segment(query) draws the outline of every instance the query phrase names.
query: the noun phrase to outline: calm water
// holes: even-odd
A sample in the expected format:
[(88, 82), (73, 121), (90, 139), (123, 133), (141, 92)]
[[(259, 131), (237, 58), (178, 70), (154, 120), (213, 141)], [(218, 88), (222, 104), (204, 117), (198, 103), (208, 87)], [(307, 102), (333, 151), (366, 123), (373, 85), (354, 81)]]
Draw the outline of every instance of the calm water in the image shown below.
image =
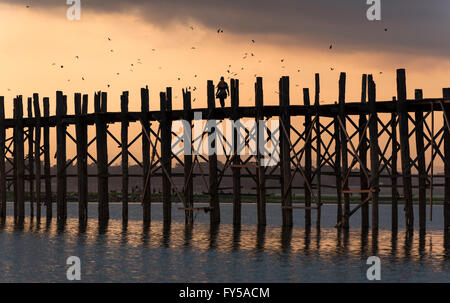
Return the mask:
[[(77, 219), (77, 204), (68, 204), (69, 221), (63, 230), (57, 228), (55, 220), (47, 226), (44, 219), (40, 226), (28, 220), (23, 228), (15, 227), (10, 216), (4, 226), (0, 227), (0, 282), (66, 282), (66, 259), (70, 256), (80, 256), (83, 282), (366, 282), (367, 258), (373, 255), (381, 257), (381, 276), (383, 282), (450, 282), (450, 236), (445, 236), (442, 230), (443, 223), (442, 206), (435, 206), (433, 222), (428, 222), (428, 233), (420, 236), (417, 231), (411, 236), (406, 235), (402, 227), (397, 233), (390, 232), (390, 206), (380, 206), (380, 231), (378, 235), (362, 234), (359, 228), (360, 217), (356, 214), (352, 217), (350, 233), (339, 233), (335, 228), (335, 206), (323, 206), (322, 228), (319, 233), (314, 227), (309, 233), (303, 229), (303, 210), (294, 211), (296, 227), (286, 231), (281, 229), (281, 214), (279, 205), (267, 205), (268, 225), (265, 230), (258, 230), (255, 226), (255, 205), (243, 204), (243, 225), (240, 230), (234, 230), (231, 224), (232, 208), (228, 203), (221, 206), (223, 221), (219, 228), (211, 230), (209, 226), (209, 214), (198, 213), (193, 229), (185, 228), (183, 211), (173, 208), (173, 223), (170, 230), (164, 230), (161, 223), (162, 205), (157, 203), (152, 206), (152, 224), (150, 229), (143, 230), (141, 222), (141, 205), (130, 205), (130, 221), (126, 229), (121, 225), (121, 204), (110, 204), (111, 221), (106, 231), (99, 229), (95, 218), (97, 204), (90, 205), (90, 220), (86, 231), (79, 230)], [(401, 224), (405, 221), (400, 217)]]

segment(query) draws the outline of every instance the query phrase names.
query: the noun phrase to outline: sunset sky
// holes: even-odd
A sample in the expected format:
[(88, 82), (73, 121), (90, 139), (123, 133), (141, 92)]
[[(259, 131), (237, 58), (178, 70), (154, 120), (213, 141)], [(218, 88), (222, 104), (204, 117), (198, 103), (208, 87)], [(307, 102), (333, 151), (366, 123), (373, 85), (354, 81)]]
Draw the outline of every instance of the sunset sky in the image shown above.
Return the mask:
[(314, 94), (314, 72), (321, 75), (321, 103), (332, 103), (337, 99), (339, 72), (347, 72), (347, 96), (350, 101), (360, 100), (361, 73), (373, 73), (377, 86), (377, 100), (390, 100), (395, 93), (395, 69), (407, 68), (408, 97), (412, 97), (414, 89), (423, 88), (425, 97), (441, 97), (443, 87), (449, 87), (450, 55), (450, 3), (446, 0), (419, 1), (415, 0), (381, 1), (381, 21), (370, 21), (365, 17), (369, 7), (364, 0), (337, 1), (333, 0), (261, 0), (257, 1), (241, 0), (218, 1), (214, 0), (129, 0), (82, 0), (81, 21), (69, 21), (66, 16), (68, 7), (63, 0), (0, 0), (0, 95), (5, 96), (7, 117), (12, 115), (12, 98), (20, 93), (26, 97), (35, 92), (51, 98), (51, 113), (54, 109), (55, 90), (63, 90), (68, 96), (69, 113), (73, 113), (73, 92), (79, 92), (91, 94), (89, 111), (93, 111), (93, 92), (100, 89), (109, 93), (109, 111), (120, 111), (120, 92), (130, 90), (130, 111), (140, 109), (139, 88), (149, 85), (151, 107), (154, 111), (159, 108), (159, 92), (169, 85), (174, 89), (173, 109), (181, 108), (181, 88), (186, 87), (198, 88), (193, 92), (193, 107), (204, 107), (206, 103), (206, 81), (230, 76), (229, 69), (241, 82), (241, 105), (253, 104), (255, 74), (264, 78), (264, 104), (278, 104), (278, 79), (284, 75), (291, 76), (291, 104), (302, 104), (302, 87), (309, 87)]

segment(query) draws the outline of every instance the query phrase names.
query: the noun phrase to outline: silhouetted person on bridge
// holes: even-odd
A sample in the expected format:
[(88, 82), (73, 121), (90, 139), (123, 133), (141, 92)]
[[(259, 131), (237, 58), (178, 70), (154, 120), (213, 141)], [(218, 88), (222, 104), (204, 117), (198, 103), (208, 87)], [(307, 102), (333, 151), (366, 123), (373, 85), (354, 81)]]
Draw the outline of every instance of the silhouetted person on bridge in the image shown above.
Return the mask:
[(217, 86), (216, 98), (220, 99), (220, 104), (223, 109), (225, 106), (225, 100), (229, 94), (229, 89), (228, 84), (224, 81), (224, 77), (221, 77), (220, 81)]

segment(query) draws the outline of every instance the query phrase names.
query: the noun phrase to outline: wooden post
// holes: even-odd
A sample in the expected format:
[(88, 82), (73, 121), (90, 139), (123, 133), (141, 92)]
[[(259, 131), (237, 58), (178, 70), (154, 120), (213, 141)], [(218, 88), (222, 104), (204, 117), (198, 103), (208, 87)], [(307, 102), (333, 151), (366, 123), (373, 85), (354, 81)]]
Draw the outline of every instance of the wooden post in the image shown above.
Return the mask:
[[(311, 141), (311, 137), (305, 144), (305, 180), (304, 184), (305, 206), (305, 228), (310, 228), (311, 224), (311, 193), (307, 185), (312, 183), (311, 175), (312, 171), (312, 167), (311, 148), (312, 148)], [(309, 109), (305, 115), (305, 122), (304, 126), (305, 132), (305, 138), (307, 138), (307, 134), (308, 130), (312, 127), (311, 115), (309, 111), (310, 105), (310, 96), (308, 88), (304, 88), (303, 91), (304, 106)]]
[[(184, 134), (183, 140), (189, 140), (190, 142), (183, 141), (184, 149), (184, 190), (185, 208), (194, 208), (193, 193), (193, 178), (192, 164), (193, 166), (192, 150), (191, 146), (192, 142), (192, 124), (191, 101), (191, 92), (183, 89), (183, 98), (184, 120), (189, 124), (188, 128), (186, 124), (183, 128)], [(194, 221), (194, 217), (193, 210), (190, 209), (185, 211), (185, 224), (189, 225), (193, 225)]]
[[(448, 125), (444, 125), (444, 150), (445, 148), (444, 155), (446, 160), (444, 167), (445, 178), (444, 205), (444, 230), (446, 231), (450, 230), (450, 132), (448, 128)], [(450, 99), (450, 88), (443, 88), (443, 99)], [(450, 106), (445, 102), (444, 108), (447, 119), (450, 119)]]
[[(79, 209), (78, 215), (80, 224), (86, 224), (88, 217), (88, 184), (87, 161), (87, 127), (84, 116), (87, 113), (83, 112), (82, 99), (82, 95), (78, 93), (74, 97), (75, 103), (76, 130), (77, 150), (77, 162), (78, 184), (78, 195)], [(87, 101), (88, 96), (86, 94), (83, 98), (83, 103), (86, 103), (87, 108)]]
[(280, 107), (280, 116), (281, 122), (287, 132), (285, 134), (283, 128), (280, 124), (280, 152), (282, 183), (282, 196), (286, 193), (286, 198), (283, 203), (282, 215), (283, 227), (291, 227), (293, 224), (292, 207), (292, 190), (289, 181), (291, 177), (290, 152), (290, 146), (289, 142), (290, 138), (290, 119), (289, 106), (290, 102), (289, 91), (289, 77), (285, 76), (281, 78), (279, 85)]
[[(392, 231), (396, 231), (398, 228), (398, 201), (399, 197), (398, 192), (398, 172), (397, 168), (398, 156), (397, 128), (397, 113), (395, 112), (391, 114), (391, 125), (392, 147), (391, 184), (392, 206), (392, 220), (391, 225)], [(393, 101), (396, 102), (396, 98), (394, 96)]]
[(7, 203), (6, 196), (7, 187), (6, 184), (6, 179), (5, 158), (6, 154), (5, 145), (6, 136), (5, 125), (5, 116), (4, 101), (4, 97), (0, 95), (0, 222), (5, 222), (6, 218)]
[[(211, 211), (210, 214), (210, 224), (213, 225), (220, 223), (220, 207), (218, 194), (217, 165), (217, 136), (216, 131), (217, 121), (215, 121), (215, 125), (209, 131), (208, 137), (209, 155), (209, 180), (210, 202)], [(209, 80), (207, 83), (207, 99), (209, 114), (215, 110), (215, 99), (214, 86), (213, 81)]]
[(239, 80), (235, 79), (231, 79), (231, 99), (232, 115), (232, 119), (234, 123), (233, 138), (233, 166), (232, 170), (233, 186), (233, 226), (241, 226), (241, 168), (237, 165), (241, 164), (240, 153), (241, 148), (240, 148), (243, 144), (241, 139), (241, 128), (239, 124)]
[(341, 152), (342, 148), (341, 147), (340, 128), (339, 121), (336, 115), (334, 118), (334, 128), (335, 150), (335, 162), (334, 160), (335, 168), (336, 185), (337, 197), (337, 223), (343, 222), (342, 221), (343, 216), (342, 209), (342, 177), (343, 179), (341, 165), (342, 161)]
[[(51, 221), (52, 217), (52, 193), (51, 180), (50, 157), (50, 143), (49, 127), (47, 123), (44, 127), (43, 139), (44, 141), (44, 165), (45, 187), (45, 194), (46, 214), (46, 218), (48, 224)], [(43, 100), (44, 113), (44, 117), (48, 119), (49, 115), (50, 107), (49, 102), (49, 98), (45, 97)]]
[(150, 226), (151, 216), (151, 197), (150, 176), (149, 172), (151, 168), (150, 157), (150, 143), (145, 133), (150, 134), (150, 124), (148, 115), (149, 111), (149, 91), (148, 87), (141, 89), (141, 105), (142, 121), (144, 124), (143, 129), (142, 144), (143, 184), (143, 195), (142, 199), (143, 207), (143, 226)]
[(106, 113), (107, 109), (107, 94), (104, 92), (99, 92), (95, 94), (96, 131), (97, 149), (98, 193), (98, 216), (99, 222), (102, 226), (107, 223), (109, 219), (109, 202), (108, 179), (108, 160), (107, 137), (107, 126), (102, 113)]
[(405, 206), (405, 211), (406, 229), (410, 231), (414, 229), (414, 220), (412, 194), (411, 165), (409, 141), (408, 118), (408, 113), (406, 107), (406, 102), (407, 98), (406, 91), (406, 77), (404, 69), (397, 69), (397, 88), (399, 111), (399, 131), (400, 137), (401, 159), (402, 165), (403, 187)]
[(14, 104), (15, 122), (15, 137), (14, 148), (15, 152), (16, 164), (16, 189), (15, 187), (17, 198), (17, 216), (16, 220), (17, 224), (21, 225), (24, 223), (25, 213), (24, 205), (25, 199), (24, 195), (25, 191), (24, 153), (24, 133), (23, 110), (23, 105), (22, 96), (18, 96), (15, 100)]
[(256, 114), (257, 136), (257, 191), (257, 208), (258, 226), (266, 226), (266, 201), (265, 178), (265, 167), (261, 165), (263, 156), (261, 153), (261, 146), (264, 151), (265, 131), (260, 131), (259, 124), (264, 121), (263, 108), (263, 88), (262, 77), (257, 77), (255, 85), (255, 98)]
[[(29, 191), (30, 213), (30, 218), (34, 218), (34, 141), (34, 127), (29, 125), (28, 130), (27, 138), (28, 148), (28, 173), (29, 173), (28, 177)], [(28, 97), (27, 102), (27, 108), (28, 118), (33, 118), (33, 99)]]
[[(341, 72), (339, 82), (339, 113), (343, 128), (340, 128), (341, 145), (342, 169), (342, 178), (347, 175), (348, 171), (348, 152), (346, 132), (346, 124), (345, 101), (346, 79), (346, 74)], [(344, 193), (344, 216), (343, 229), (349, 229), (350, 198), (349, 193)], [(349, 177), (343, 185), (344, 190), (348, 190), (348, 181)]]
[(317, 183), (316, 181), (317, 193), (317, 197), (319, 204), (317, 209), (316, 218), (316, 226), (319, 230), (321, 223), (321, 175), (321, 132), (320, 119), (318, 111), (320, 104), (320, 76), (317, 72), (315, 75), (315, 100), (314, 104), (316, 112), (316, 118), (315, 116), (316, 122), (315, 126), (316, 146), (316, 165), (315, 172)]
[(372, 233), (378, 233), (379, 215), (379, 208), (378, 204), (379, 200), (379, 156), (378, 133), (378, 121), (376, 107), (376, 85), (371, 74), (368, 77), (368, 101), (369, 109), (371, 116), (369, 123), (370, 149), (370, 163), (371, 161), (370, 174), (371, 179), (370, 182), (370, 188), (374, 190), (373, 194), (372, 203)]
[(56, 130), (57, 134), (57, 150), (56, 154), (57, 158), (57, 213), (57, 219), (58, 223), (64, 223), (67, 217), (66, 176), (66, 126), (64, 123), (63, 118), (67, 113), (67, 108), (65, 102), (65, 97), (61, 91), (58, 91), (56, 98), (57, 101), (56, 106), (57, 128)]
[(129, 200), (128, 193), (129, 183), (128, 156), (128, 130), (129, 124), (127, 114), (128, 114), (129, 92), (125, 91), (121, 96), (121, 144), (122, 152), (121, 156), (122, 176), (122, 219), (123, 223), (128, 223), (128, 204)]
[(36, 214), (38, 224), (41, 218), (41, 156), (41, 117), (39, 101), (39, 95), (34, 93), (33, 98), (33, 103), (36, 121), (35, 142), (34, 148), (35, 156), (34, 154), (35, 162), (35, 174), (36, 196)]
[[(418, 160), (419, 188), (419, 225), (422, 232), (426, 230), (426, 186), (427, 176), (425, 158), (425, 152), (423, 131), (424, 131), (423, 125), (424, 121), (423, 112), (421, 111), (415, 111), (415, 123), (416, 127), (415, 131), (416, 137), (416, 148)], [(415, 90), (415, 98), (418, 102), (423, 99), (423, 94), (422, 90)]]
[[(361, 143), (359, 151), (359, 157), (363, 166), (367, 168), (367, 156), (368, 146), (367, 131), (365, 128), (367, 121), (366, 114), (361, 114), (359, 120), (359, 139)], [(369, 204), (365, 203), (361, 208), (361, 227), (363, 231), (367, 231), (369, 227)], [(367, 76), (365, 73), (362, 77), (362, 84), (361, 103), (366, 105), (367, 91)], [(369, 190), (369, 185), (366, 176), (362, 173), (363, 171), (360, 164), (360, 190)], [(368, 193), (361, 193), (361, 203), (365, 201), (368, 197)]]
[(171, 88), (167, 88), (165, 93), (160, 93), (161, 129), (161, 156), (162, 164), (167, 174), (167, 175), (163, 173), (162, 179), (163, 203), (163, 222), (166, 227), (171, 225), (171, 183), (169, 178), (171, 174), (171, 158), (172, 154), (171, 147), (171, 123), (170, 118), (172, 106), (171, 101), (171, 92), (172, 94)]

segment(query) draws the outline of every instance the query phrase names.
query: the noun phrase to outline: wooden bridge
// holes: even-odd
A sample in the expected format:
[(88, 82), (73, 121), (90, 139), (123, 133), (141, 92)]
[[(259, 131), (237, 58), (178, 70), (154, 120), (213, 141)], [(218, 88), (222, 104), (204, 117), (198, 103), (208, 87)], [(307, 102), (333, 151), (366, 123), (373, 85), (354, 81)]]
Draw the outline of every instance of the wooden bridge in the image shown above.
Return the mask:
[[(47, 221), (52, 219), (52, 203), (56, 202), (58, 223), (64, 223), (67, 217), (67, 178), (77, 178), (79, 218), (81, 224), (87, 222), (88, 178), (97, 178), (98, 190), (98, 219), (101, 224), (107, 223), (109, 216), (109, 201), (108, 178), (122, 177), (122, 216), (125, 223), (128, 219), (129, 187), (129, 160), (135, 161), (142, 169), (142, 209), (144, 226), (149, 226), (151, 218), (151, 190), (153, 178), (162, 178), (163, 222), (170, 225), (173, 193), (181, 203), (176, 210), (185, 212), (186, 224), (193, 224), (195, 210), (209, 211), (211, 225), (220, 223), (220, 186), (224, 178), (232, 178), (233, 224), (241, 225), (241, 182), (245, 177), (254, 180), (258, 226), (266, 225), (266, 203), (268, 182), (274, 183), (279, 192), (283, 226), (293, 226), (293, 216), (303, 214), (305, 226), (310, 228), (315, 214), (315, 224), (319, 229), (324, 185), (321, 178), (325, 175), (324, 166), (332, 168), (337, 198), (336, 227), (348, 229), (350, 217), (356, 212), (361, 211), (361, 229), (368, 229), (370, 215), (372, 231), (378, 230), (380, 187), (390, 187), (392, 195), (392, 230), (398, 228), (398, 203), (403, 200), (407, 230), (414, 229), (413, 190), (417, 189), (419, 205), (418, 219), (421, 231), (426, 229), (427, 205), (429, 201), (431, 217), (434, 187), (444, 187), (444, 229), (450, 229), (450, 88), (443, 89), (443, 98), (424, 99), (421, 89), (416, 89), (414, 99), (407, 99), (405, 70), (401, 69), (397, 71), (397, 96), (387, 101), (376, 101), (376, 85), (371, 75), (363, 75), (361, 100), (349, 103), (346, 99), (346, 73), (341, 73), (339, 83), (339, 100), (333, 104), (319, 104), (320, 93), (319, 74), (315, 75), (315, 96), (312, 104), (308, 87), (303, 90), (303, 105), (290, 105), (289, 77), (282, 77), (279, 82), (279, 106), (264, 106), (262, 78), (257, 78), (255, 85), (255, 107), (239, 107), (239, 80), (231, 79), (231, 108), (216, 108), (214, 83), (207, 81), (207, 108), (191, 109), (191, 92), (183, 89), (183, 110), (172, 110), (172, 88), (160, 93), (160, 110), (150, 112), (148, 87), (141, 89), (141, 112), (128, 112), (129, 93), (125, 91), (121, 96), (121, 112), (107, 112), (107, 92), (97, 92), (94, 97), (95, 113), (88, 113), (88, 96), (77, 93), (74, 97), (75, 112), (72, 116), (67, 113), (67, 96), (60, 92), (56, 93), (56, 116), (50, 116), (50, 99), (43, 97), (43, 115), (38, 94), (27, 100), (28, 117), (24, 117), (23, 100), (21, 95), (14, 99), (14, 118), (5, 119), (4, 98), (0, 96), (0, 217), (5, 220), (8, 180), (12, 186), (14, 194), (14, 219), (17, 224), (23, 224), (25, 216), (25, 191), (29, 191), (30, 215), (41, 220), (41, 208), (45, 205)], [(240, 156), (237, 152), (237, 130), (232, 142), (233, 150), (224, 156), (224, 167), (219, 167), (217, 155), (182, 155), (173, 152), (172, 147), (175, 136), (171, 128), (173, 121), (183, 119), (192, 124), (195, 112), (201, 112), (204, 118), (222, 123), (227, 119), (279, 120), (279, 161), (277, 165), (265, 167), (259, 164), (263, 156), (258, 144), (256, 155)], [(208, 208), (194, 206), (193, 182), (201, 182), (209, 196)], [(56, 128), (57, 150), (56, 157), (57, 175), (50, 175), (50, 128)], [(230, 144), (222, 134), (205, 128), (200, 137), (192, 138), (193, 143), (206, 137), (215, 143)], [(67, 160), (66, 145), (68, 140), (76, 142), (76, 157)], [(304, 204), (293, 204), (293, 188), (304, 190)], [(140, 139), (142, 143), (141, 160), (130, 152), (129, 148)], [(109, 174), (110, 165), (121, 158), (122, 175)], [(130, 138), (128, 131), (130, 123), (139, 123), (142, 131)], [(120, 152), (113, 156), (108, 150), (108, 138), (119, 145)], [(120, 137), (113, 134), (107, 127), (114, 123), (121, 123)], [(88, 159), (97, 165), (97, 175), (88, 175)], [(173, 162), (184, 166), (184, 174), (172, 174)], [(434, 161), (444, 164), (444, 175), (435, 174)], [(66, 168), (76, 162), (77, 175), (68, 175)], [(252, 130), (244, 128), (244, 141), (248, 146)], [(95, 126), (96, 136), (89, 140), (87, 131), (89, 126)], [(350, 203), (351, 194), (362, 198), (356, 206)], [(56, 201), (53, 202), (52, 179), (56, 179)], [(183, 186), (179, 188), (175, 185), (174, 178), (184, 178)], [(88, 147), (96, 141), (96, 154), (89, 153)], [(350, 189), (349, 179), (358, 181), (359, 187)], [(75, 124), (76, 134), (69, 134), (67, 127)], [(295, 184), (295, 175), (302, 175), (302, 184)], [(444, 123), (435, 123), (435, 115), (439, 115)], [(444, 184), (436, 184), (436, 178), (444, 178)], [(201, 165), (206, 163), (209, 171), (204, 172)], [(413, 186), (413, 177), (418, 179), (417, 185)], [(10, 129), (13, 136), (7, 137)], [(46, 189), (41, 193), (41, 184)]]

